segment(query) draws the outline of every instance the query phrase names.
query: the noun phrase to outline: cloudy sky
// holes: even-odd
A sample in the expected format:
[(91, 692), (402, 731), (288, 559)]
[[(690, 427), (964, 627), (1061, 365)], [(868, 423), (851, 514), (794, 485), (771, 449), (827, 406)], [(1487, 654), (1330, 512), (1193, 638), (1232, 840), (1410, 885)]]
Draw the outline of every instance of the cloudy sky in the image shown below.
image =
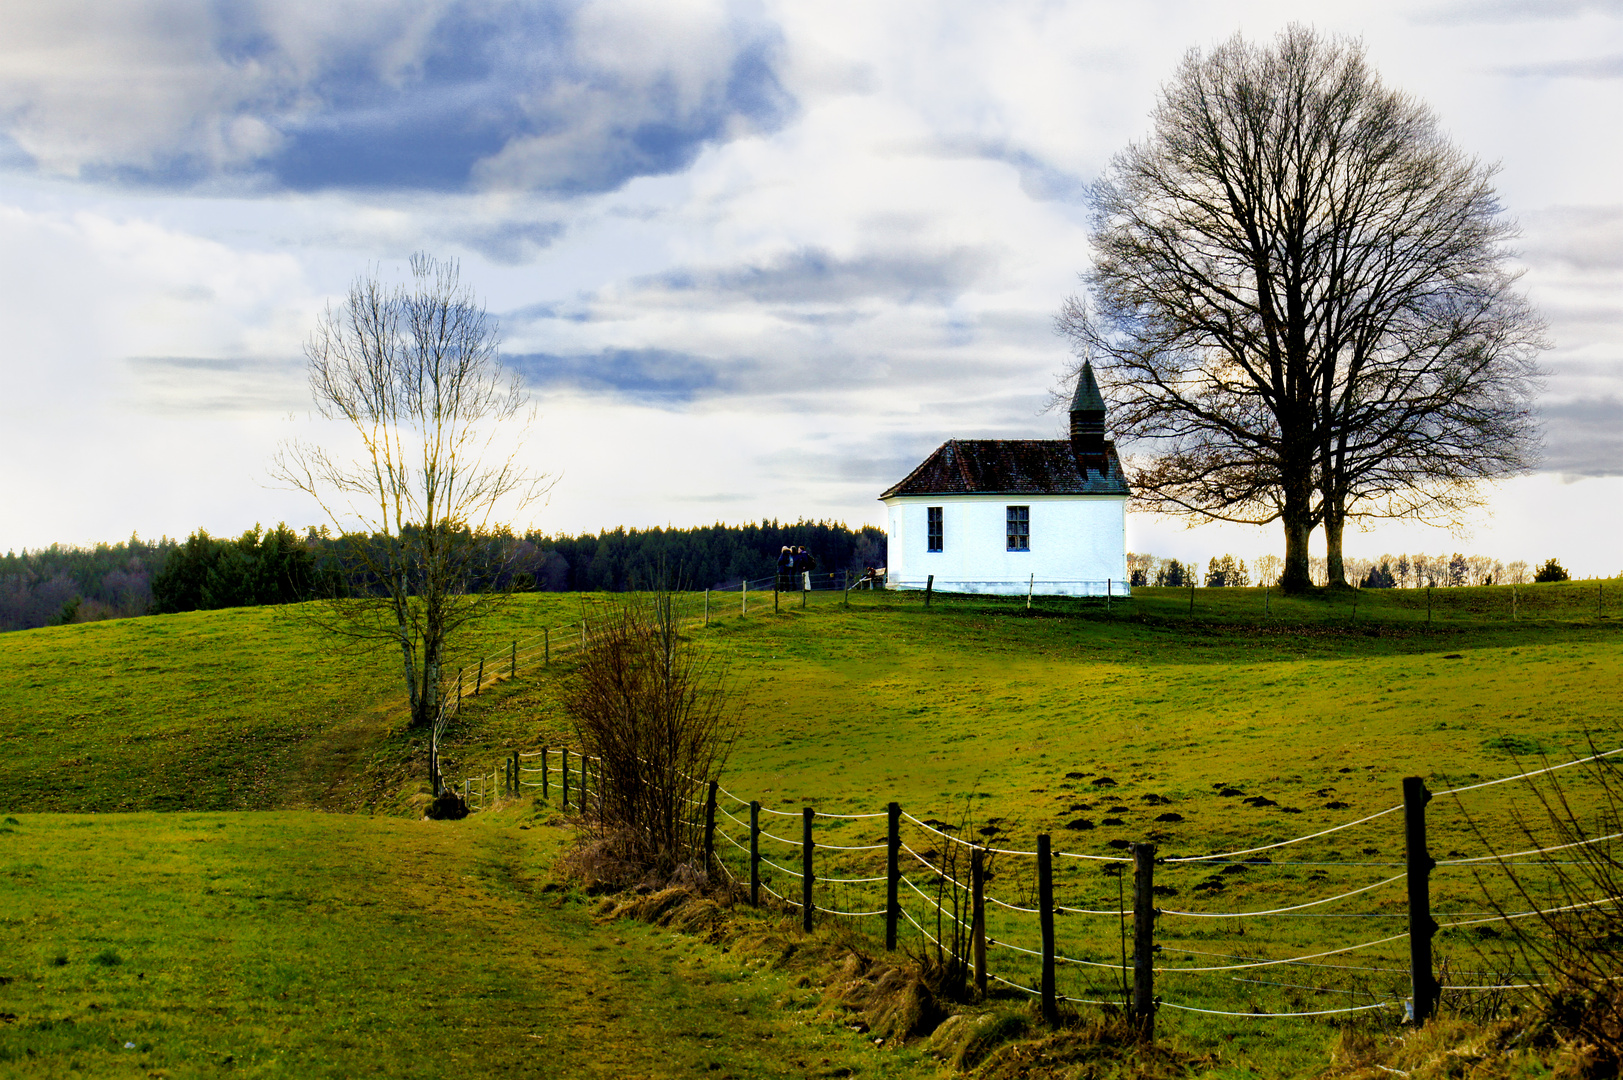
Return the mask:
[[(1501, 167), (1499, 193), (1521, 227), (1525, 285), (1551, 324), (1543, 471), (1503, 486), (1468, 537), (1407, 525), (1349, 537), (1350, 552), (1465, 550), (1532, 560), (1555, 555), (1584, 573), (1623, 571), (1623, 2), (1551, 0), (1415, 3), (824, 2), (248, 0), (10, 0), (0, 13), (0, 550), (20, 547), (322, 520), (304, 496), (274, 487), (267, 466), (280, 440), (313, 434), (301, 349), (321, 310), (371, 265), (392, 276), (417, 249), (454, 258), (501, 323), (504, 351), (539, 403), (525, 459), (558, 477), (549, 502), (517, 524), (552, 531), (805, 517), (883, 523), (876, 495), (947, 437), (1057, 437), (1063, 418), (1041, 409), (1068, 357), (1052, 316), (1088, 264), (1086, 187), (1121, 146), (1145, 133), (1157, 89), (1185, 51), (1240, 33), (1265, 39), (1291, 19), (1362, 38), (1385, 80), (1431, 103), (1458, 144)], [(1134, 514), (1129, 546), (1180, 557), (1279, 550), (1275, 531), (1197, 529)]]

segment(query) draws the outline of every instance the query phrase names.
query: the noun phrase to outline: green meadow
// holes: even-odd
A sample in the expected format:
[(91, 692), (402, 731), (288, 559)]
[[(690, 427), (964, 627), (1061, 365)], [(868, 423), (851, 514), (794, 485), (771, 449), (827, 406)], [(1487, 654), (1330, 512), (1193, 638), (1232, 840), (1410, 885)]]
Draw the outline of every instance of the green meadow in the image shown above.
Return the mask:
[[(416, 821), (426, 770), (385, 655), (348, 653), (288, 611), (249, 609), (125, 620), (10, 634), (0, 655), (0, 807), (19, 823), (0, 832), (0, 905), (7, 944), (0, 972), (0, 1072), (212, 1075), (222, 1059), (261, 1075), (494, 1073), (553, 1060), (590, 1075), (916, 1074), (935, 1068), (913, 1051), (874, 1051), (837, 1026), (781, 974), (747, 973), (718, 948), (632, 924), (594, 925), (578, 895), (551, 882), (550, 864), (569, 834), (554, 809), (524, 802), (456, 824)], [(1124, 845), (1148, 840), (1172, 858), (1245, 850), (1321, 831), (1398, 805), (1405, 775), (1443, 791), (1623, 743), (1623, 581), (1440, 590), (1377, 591), (1285, 599), (1260, 589), (1137, 590), (1132, 601), (1089, 601), (853, 592), (781, 599), (712, 595), (712, 621), (689, 632), (724, 665), (741, 723), (721, 780), (728, 794), (783, 812), (876, 813), (893, 799), (915, 817), (1010, 851), (1029, 851), (1041, 832), (1074, 858), (1056, 861), (1057, 900), (1082, 910), (1118, 910)], [(1401, 875), (1402, 813), (1265, 853), (1270, 862), (1167, 863), (1157, 868), (1158, 901), (1169, 913), (1158, 922), (1164, 1000), (1219, 1011), (1283, 1013), (1402, 999), (1407, 946), (1401, 940), (1330, 957), (1331, 967), (1190, 972), (1186, 968), (1313, 954), (1402, 932), (1402, 882), (1279, 918), (1195, 917), (1289, 907)], [(570, 660), (564, 652), (466, 698), (447, 747), (448, 774), (488, 788), (505, 753), (574, 743), (561, 695)], [(1324, 1018), (1235, 1019), (1163, 1009), (1162, 1031), (1221, 1061), (1218, 1075), (1294, 1075), (1320, 1067), (1335, 1025), (1391, 1026), (1392, 1009)], [(1430, 849), (1442, 861), (1529, 846), (1516, 818), (1538, 828), (1524, 784), (1513, 782), (1432, 801)], [(473, 658), (604, 608), (605, 597), (534, 595), (508, 608), (466, 651)], [(1459, 987), (1503, 975), (1493, 939), (1474, 926), (1443, 930), (1437, 948)], [(1035, 920), (1000, 907), (991, 919), (993, 972), (1030, 986)], [(1120, 961), (1121, 919), (1068, 913), (1060, 918), (1060, 953), (1097, 964)], [(1460, 864), (1434, 873), (1434, 910), (1466, 918), (1502, 887)], [(1086, 1000), (1119, 1000), (1119, 971), (1062, 966), (1060, 993)], [(992, 892), (1015, 906), (1031, 906), (1032, 859), (994, 855)], [(857, 848), (883, 837), (883, 819), (818, 819), (818, 840)], [(642, 1032), (687, 1023), (703, 1028), (681, 1055), (651, 1054)], [(870, 877), (871, 854), (822, 854), (819, 877)], [(873, 885), (846, 884), (819, 898), (826, 906), (871, 911)], [(907, 843), (938, 866), (959, 846), (911, 825)], [(916, 896), (909, 909), (932, 934), (944, 926)], [(796, 852), (768, 840), (762, 853), (788, 867)], [(781, 837), (798, 838), (799, 820), (769, 817)], [(732, 873), (744, 873), (736, 848), (717, 841)]]

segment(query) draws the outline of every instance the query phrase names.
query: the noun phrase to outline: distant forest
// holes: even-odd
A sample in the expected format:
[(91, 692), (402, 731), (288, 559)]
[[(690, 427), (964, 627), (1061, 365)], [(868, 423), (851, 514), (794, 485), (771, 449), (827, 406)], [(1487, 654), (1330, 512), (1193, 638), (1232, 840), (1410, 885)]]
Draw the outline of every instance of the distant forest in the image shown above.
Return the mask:
[[(58, 546), (0, 556), (0, 631), (146, 614), (292, 602), (312, 598), (332, 576), (337, 539), (311, 529), (301, 534), (283, 525), (267, 531), (257, 526), (235, 539), (216, 538), (199, 529), (184, 541), (163, 538), (152, 543), (133, 536), (127, 541), (84, 548)], [(840, 523), (800, 521), (791, 524), (771, 521), (739, 526), (717, 525), (687, 529), (618, 529), (571, 537), (530, 532), (520, 539), (501, 583), (545, 591), (623, 591), (668, 582), (680, 588), (736, 587), (740, 580), (772, 575), (782, 546), (805, 546), (821, 571), (860, 570), (886, 564), (886, 535), (875, 526), (852, 530)]]

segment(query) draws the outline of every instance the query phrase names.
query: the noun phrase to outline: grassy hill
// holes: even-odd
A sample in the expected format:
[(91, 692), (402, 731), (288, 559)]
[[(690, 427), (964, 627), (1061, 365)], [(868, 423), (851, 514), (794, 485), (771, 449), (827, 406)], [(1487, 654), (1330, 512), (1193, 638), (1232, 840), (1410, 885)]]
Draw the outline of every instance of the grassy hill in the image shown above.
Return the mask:
[[(1125, 841), (1150, 840), (1175, 857), (1248, 847), (1312, 833), (1393, 806), (1403, 775), (1424, 775), (1434, 789), (1506, 775), (1623, 730), (1623, 656), (1608, 597), (1623, 602), (1618, 583), (1580, 582), (1531, 587), (1449, 590), (1421, 591), (1324, 594), (1287, 600), (1259, 589), (1196, 590), (1138, 590), (1131, 603), (948, 597), (888, 593), (814, 594), (808, 607), (753, 596), (747, 618), (729, 597), (692, 636), (727, 661), (743, 723), (722, 780), (729, 792), (783, 811), (875, 812), (894, 798), (910, 812), (1019, 851), (1048, 831), (1061, 851), (1118, 856)], [(132, 966), (96, 965), (101, 911), (132, 906), (154, 881), (172, 883), (172, 913), (204, 897), (218, 931), (204, 952), (261, 966), (274, 951), (305, 958), (338, 948), (319, 919), (285, 940), (239, 946), (271, 912), (325, 913), (347, 932), (355, 955), (395, 949), (473, 971), (479, 929), (447, 938), (408, 917), (414, 895), (456, 920), (473, 919), (474, 906), (443, 906), (474, 882), (538, 881), (552, 849), (498, 814), (452, 826), (324, 814), (194, 816), (193, 811), (329, 809), (408, 815), (425, 772), (385, 656), (345, 654), (289, 613), (251, 609), (108, 622), (11, 634), (0, 657), (0, 807), (22, 823), (0, 839), (5, 875), (30, 889), (78, 890), (49, 920), (8, 912), (4, 926), (27, 928), (25, 1017), (75, 1016)], [(1340, 892), (1400, 873), (1401, 814), (1270, 854), (1273, 864), (1232, 873), (1204, 864), (1167, 865), (1157, 873), (1166, 908), (1250, 912)], [(1271, 921), (1163, 919), (1157, 936), (1171, 955), (1292, 956), (1380, 937), (1404, 912), (1401, 884), (1336, 907)], [(1237, 1010), (1306, 1011), (1335, 993), (1360, 1002), (1403, 996), (1403, 942), (1356, 953), (1336, 970), (1164, 976), (1166, 999)], [(573, 742), (559, 694), (569, 666), (565, 657), (470, 697), (448, 736), (451, 776), (491, 770), (508, 750)], [(1193, 1041), (1286, 1074), (1323, 1052), (1325, 1031), (1300, 1021), (1243, 1021), (1184, 1014), (1163, 1023)], [(1514, 815), (1528, 807), (1519, 783), (1433, 803), (1431, 848), (1440, 857), (1516, 846)], [(468, 648), (470, 657), (575, 617), (604, 597), (525, 596)], [(1060, 860), (1058, 887), (1070, 906), (1114, 911), (1122, 895), (1108, 864)], [(1118, 919), (1062, 918), (1062, 953), (1111, 960), (1120, 948)], [(327, 1054), (359, 1062), (368, 1043), (336, 1028), (315, 1034), (307, 1011), (285, 1070)], [(379, 1031), (391, 1012), (434, 992), (391, 966), (392, 987), (354, 1014)], [(1467, 868), (1440, 868), (1433, 884), (1438, 912), (1479, 910), (1483, 898)], [(186, 1062), (222, 1036), (204, 973), (184, 985), (199, 1017)], [(1030, 861), (1007, 857), (996, 869), (999, 894), (1030, 906)], [(1486, 939), (1472, 930), (1445, 930), (1438, 954), (1469, 971)], [(820, 838), (854, 846), (873, 841), (881, 824), (819, 819)], [(585, 934), (584, 922), (556, 922), (524, 888), (507, 896), (550, 934)], [(1111, 975), (1066, 968), (1062, 993), (1111, 999)], [(994, 935), (1031, 946), (1029, 917), (999, 911)], [(862, 877), (874, 869), (857, 854), (821, 865), (821, 875)], [(1030, 959), (999, 950), (993, 968), (1015, 981), (1030, 979)], [(41, 813), (182, 810), (187, 814), (70, 820)], [(831, 896), (839, 906), (867, 909), (872, 899), (856, 884)], [(457, 1020), (504, 1040), (515, 1034), (470, 1012)], [(937, 861), (952, 848), (921, 832), (909, 841)], [(224, 853), (217, 864), (169, 865), (192, 850)], [(102, 866), (95, 889), (63, 867)], [(70, 1038), (53, 1051), (66, 1061), (91, 1048)], [(451, 1044), (428, 1038), (400, 1060)], [(120, 989), (130, 1010), (147, 990)], [(267, 1033), (251, 1052), (273, 1060)], [(527, 963), (514, 951), (502, 980)], [(218, 847), (236, 829), (253, 840)], [(305, 875), (344, 885), (298, 886)], [(121, 865), (119, 850), (148, 853)]]

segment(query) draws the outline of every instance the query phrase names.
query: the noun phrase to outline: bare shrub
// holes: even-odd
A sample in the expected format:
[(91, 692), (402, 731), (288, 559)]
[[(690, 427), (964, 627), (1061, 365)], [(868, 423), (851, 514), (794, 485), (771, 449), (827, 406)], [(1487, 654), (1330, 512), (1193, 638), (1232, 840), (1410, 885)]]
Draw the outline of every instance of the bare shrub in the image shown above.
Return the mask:
[(671, 594), (661, 592), (645, 603), (625, 602), (589, 624), (586, 645), (568, 699), (584, 753), (593, 758), (596, 791), (591, 792), (586, 824), (603, 862), (623, 865), (631, 883), (650, 873), (670, 875), (683, 863), (703, 858), (703, 801), (708, 781), (718, 776), (736, 732), (736, 718), (722, 669), (683, 634)]
[[(1622, 756), (1596, 757), (1567, 769), (1529, 778), (1526, 784), (1537, 804), (1533, 814), (1516, 814), (1518, 857), (1503, 854), (1476, 877), (1490, 908), (1503, 919), (1495, 923), (1500, 966), (1515, 969), (1503, 978), (1533, 997), (1535, 1019), (1523, 1025), (1536, 1045), (1562, 1045), (1585, 1060), (1581, 1074), (1616, 1076), (1623, 1067), (1623, 864), (1613, 844), (1623, 829), (1623, 767)], [(1507, 904), (1499, 899), (1508, 880), (1512, 901)], [(1495, 970), (1485, 947), (1480, 949), (1489, 971)], [(1481, 827), (1472, 822), (1479, 838), (1487, 842)], [(1505, 964), (1505, 950), (1519, 963)], [(1591, 736), (1591, 755), (1601, 754)]]

